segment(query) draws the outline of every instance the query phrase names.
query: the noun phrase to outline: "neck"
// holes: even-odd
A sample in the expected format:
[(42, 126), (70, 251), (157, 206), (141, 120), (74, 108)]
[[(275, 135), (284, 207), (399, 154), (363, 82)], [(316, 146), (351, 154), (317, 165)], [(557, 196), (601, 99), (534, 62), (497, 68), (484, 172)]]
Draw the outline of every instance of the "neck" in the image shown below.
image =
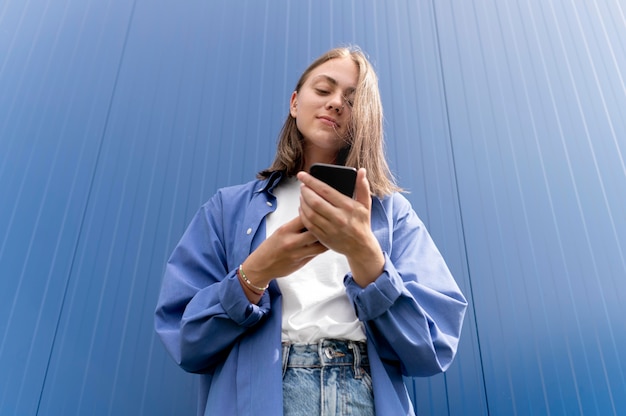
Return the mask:
[(332, 154), (319, 152), (306, 152), (304, 159), (304, 171), (309, 172), (311, 166), (315, 163), (320, 163), (335, 164), (336, 162), (337, 154), (335, 153)]

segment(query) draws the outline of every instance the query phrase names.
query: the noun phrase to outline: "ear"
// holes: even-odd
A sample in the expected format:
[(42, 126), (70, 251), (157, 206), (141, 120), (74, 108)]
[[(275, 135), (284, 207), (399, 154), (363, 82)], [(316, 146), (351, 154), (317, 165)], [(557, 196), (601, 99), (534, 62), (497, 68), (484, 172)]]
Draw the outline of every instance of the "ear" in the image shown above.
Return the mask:
[(291, 96), (290, 103), (290, 113), (293, 118), (296, 118), (297, 114), (297, 91), (294, 91)]

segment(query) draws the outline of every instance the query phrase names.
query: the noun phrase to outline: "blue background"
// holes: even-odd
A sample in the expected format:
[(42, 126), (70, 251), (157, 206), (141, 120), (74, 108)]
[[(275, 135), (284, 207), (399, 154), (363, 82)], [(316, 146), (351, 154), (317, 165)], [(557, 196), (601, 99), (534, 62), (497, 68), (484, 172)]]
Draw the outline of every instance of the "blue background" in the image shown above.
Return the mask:
[(294, 83), (311, 60), (334, 45), (358, 44), (368, 53), (379, 74), (384, 107), (388, 157), (401, 185), (433, 236), (470, 303), (457, 359), (446, 374), (406, 382), (420, 414), (442, 415), (575, 414), (597, 415), (626, 414), (626, 5), (620, 0), (446, 0), (334, 1), (0, 0), (0, 414), (5, 415), (168, 415), (195, 414), (196, 380), (174, 365), (153, 333), (152, 318), (165, 261), (196, 209), (220, 187), (247, 181), (270, 163)]

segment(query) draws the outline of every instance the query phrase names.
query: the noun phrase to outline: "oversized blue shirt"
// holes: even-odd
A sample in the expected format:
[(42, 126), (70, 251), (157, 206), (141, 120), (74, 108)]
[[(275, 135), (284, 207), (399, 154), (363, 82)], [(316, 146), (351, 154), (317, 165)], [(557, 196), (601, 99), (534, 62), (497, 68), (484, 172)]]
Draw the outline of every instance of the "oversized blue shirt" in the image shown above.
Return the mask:
[[(283, 176), (277, 172), (268, 179), (221, 189), (198, 211), (168, 261), (155, 316), (155, 328), (171, 356), (184, 370), (201, 374), (199, 406), (199, 415), (282, 415), (281, 318), (281, 294), (277, 283), (273, 280), (257, 305), (249, 303), (236, 275), (237, 266), (266, 238), (265, 217), (276, 208), (276, 200), (272, 192)], [(354, 282), (349, 272), (344, 279), (346, 292), (366, 330), (376, 411), (378, 415), (414, 415), (413, 409), (402, 376), (426, 376), (445, 371), (455, 356), (467, 303), (423, 224), (404, 197), (396, 193), (383, 199), (372, 198), (371, 226), (385, 256), (384, 272), (372, 283), (362, 288)]]

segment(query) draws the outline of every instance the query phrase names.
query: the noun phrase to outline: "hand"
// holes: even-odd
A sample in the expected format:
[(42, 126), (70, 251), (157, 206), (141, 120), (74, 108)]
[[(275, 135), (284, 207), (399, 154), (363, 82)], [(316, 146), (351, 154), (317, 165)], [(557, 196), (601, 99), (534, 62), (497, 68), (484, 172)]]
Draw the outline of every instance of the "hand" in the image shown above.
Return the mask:
[(248, 257), (242, 265), (248, 279), (256, 286), (262, 287), (269, 283), (272, 279), (288, 275), (299, 269), (319, 254), (324, 252), (328, 249), (318, 242), (317, 237), (312, 233), (302, 229), (306, 228), (299, 216), (282, 225), (253, 252)]
[(305, 227), (325, 246), (346, 256), (355, 280), (359, 285), (364, 286), (373, 281), (383, 272), (384, 258), (379, 244), (371, 230), (370, 220), (371, 216), (371, 195), (365, 169), (361, 168), (357, 173), (355, 192), (355, 199), (345, 196), (328, 185), (305, 172), (298, 173), (298, 178), (302, 183), (299, 213)]

